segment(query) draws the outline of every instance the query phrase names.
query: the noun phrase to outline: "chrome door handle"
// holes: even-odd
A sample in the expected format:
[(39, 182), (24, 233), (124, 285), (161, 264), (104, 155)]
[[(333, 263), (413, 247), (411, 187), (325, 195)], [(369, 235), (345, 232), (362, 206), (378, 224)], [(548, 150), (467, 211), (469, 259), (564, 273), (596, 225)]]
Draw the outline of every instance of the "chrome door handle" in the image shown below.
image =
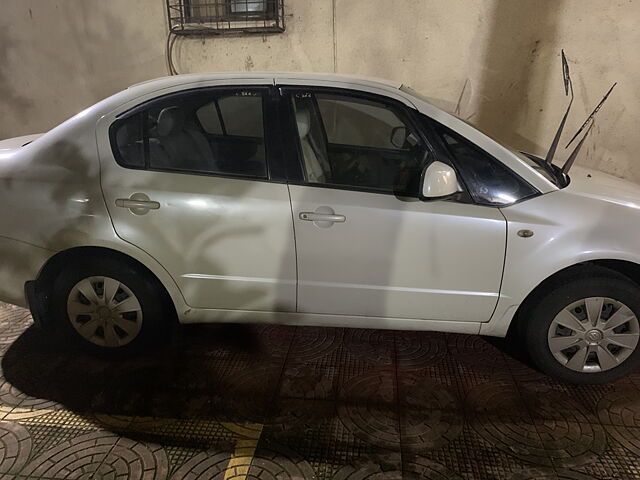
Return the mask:
[(156, 210), (160, 208), (160, 202), (150, 200), (146, 194), (142, 193), (134, 193), (128, 198), (120, 198), (115, 201), (116, 206), (129, 209), (133, 213), (139, 215), (144, 215), (150, 210)]
[(336, 214), (330, 214), (311, 212), (302, 212), (298, 215), (301, 220), (317, 222), (321, 222), (342, 223), (346, 221), (346, 217), (344, 215)]
[(159, 209), (160, 207), (159, 203), (154, 201), (147, 201), (124, 199), (117, 199), (115, 204), (119, 207), (127, 208), (131, 209), (135, 208), (152, 209)]

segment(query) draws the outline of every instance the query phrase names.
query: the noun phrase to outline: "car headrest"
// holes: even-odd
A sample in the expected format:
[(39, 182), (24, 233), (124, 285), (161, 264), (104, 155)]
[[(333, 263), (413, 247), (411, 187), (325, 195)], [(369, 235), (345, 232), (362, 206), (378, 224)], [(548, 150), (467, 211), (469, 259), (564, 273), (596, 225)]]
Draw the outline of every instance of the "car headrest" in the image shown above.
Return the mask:
[(157, 132), (159, 136), (167, 136), (173, 133), (179, 132), (182, 128), (184, 124), (184, 113), (178, 106), (174, 106), (170, 107), (167, 107), (162, 110), (158, 116), (157, 123)]
[(301, 139), (305, 138), (308, 134), (310, 129), (310, 114), (308, 110), (304, 109), (300, 109), (296, 111), (296, 119), (299, 136)]
[(131, 145), (135, 140), (132, 134), (132, 130), (127, 123), (123, 123), (118, 129), (116, 135), (116, 141), (119, 148), (121, 148)]

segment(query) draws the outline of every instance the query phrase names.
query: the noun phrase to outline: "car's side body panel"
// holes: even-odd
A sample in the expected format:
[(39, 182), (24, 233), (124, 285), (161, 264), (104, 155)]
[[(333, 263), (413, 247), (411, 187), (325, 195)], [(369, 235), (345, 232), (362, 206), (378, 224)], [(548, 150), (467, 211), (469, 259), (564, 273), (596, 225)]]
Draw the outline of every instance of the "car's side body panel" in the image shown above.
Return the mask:
[[(307, 186), (290, 185), (298, 261), (298, 312), (478, 322), (488, 321), (493, 313), (499, 293), (505, 249), (506, 223), (498, 209), (454, 202), (423, 202), (415, 198), (401, 198), (391, 195)], [(300, 219), (301, 212), (312, 212), (323, 205), (346, 217), (345, 222), (323, 227)]]
[[(508, 222), (508, 236), (504, 278), (499, 302), (492, 321), (482, 326), (481, 333), (500, 336), (505, 335), (517, 308), (531, 291), (554, 273), (582, 262), (601, 260), (621, 260), (640, 264), (640, 250), (638, 240), (640, 236), (640, 190), (629, 183), (603, 174), (575, 167), (572, 176), (572, 183), (564, 189), (501, 209)], [(585, 194), (589, 186), (604, 182), (618, 184), (618, 190), (627, 193), (623, 202), (594, 193), (603, 189), (590, 187), (592, 194)], [(524, 229), (533, 231), (533, 237), (520, 237), (518, 232)]]
[(1, 301), (23, 307), (27, 307), (24, 288), (26, 282), (31, 281), (37, 277), (42, 267), (55, 252), (21, 241), (12, 238), (0, 237), (0, 297)]
[(57, 253), (78, 247), (91, 246), (107, 248), (118, 251), (142, 263), (158, 277), (170, 294), (177, 308), (185, 310), (184, 301), (175, 283), (162, 266), (140, 249), (121, 240), (115, 233), (104, 200), (99, 181), (99, 171), (95, 135), (95, 117), (87, 123), (82, 116), (68, 121), (22, 148), (5, 152), (0, 159), (0, 201), (3, 205), (0, 235), (3, 244), (0, 250), (0, 275), (0, 299), (25, 307), (24, 281), (36, 279), (46, 262)]
[[(296, 299), (296, 276), (295, 253), (289, 198), (286, 184), (206, 176), (146, 171), (127, 170), (115, 164), (109, 151), (102, 151), (102, 185), (115, 228), (120, 237), (144, 250), (165, 267), (177, 283), (189, 306), (199, 308), (295, 311)], [(141, 192), (160, 204), (160, 208), (141, 215), (132, 214), (128, 209), (116, 206), (116, 199), (127, 198), (135, 192)]]
[[(23, 147), (0, 149), (0, 266), (0, 300), (24, 305), (23, 282), (37, 277), (46, 261), (58, 252), (82, 246), (96, 246), (116, 250), (142, 263), (154, 273), (169, 292), (181, 322), (232, 321), (433, 330), (504, 335), (518, 306), (534, 288), (545, 279), (566, 267), (589, 260), (618, 259), (640, 264), (640, 249), (637, 242), (640, 229), (634, 221), (640, 202), (637, 186), (629, 187), (615, 201), (613, 192), (621, 186), (610, 184), (611, 196), (605, 197), (586, 187), (577, 166), (572, 170), (572, 185), (560, 191), (511, 152), (463, 122), (420, 100), (398, 90), (398, 86), (382, 82), (314, 75), (237, 73), (172, 77), (139, 84), (98, 103)], [(192, 308), (185, 302), (183, 294), (192, 287), (177, 287), (182, 275), (170, 274), (153, 253), (124, 240), (117, 234), (100, 185), (100, 164), (98, 150), (117, 168), (109, 153), (108, 126), (116, 115), (159, 95), (192, 88), (238, 84), (315, 85), (360, 90), (387, 96), (417, 109), (474, 142), (525, 178), (543, 194), (538, 197), (501, 209), (508, 222), (506, 258), (502, 287), (494, 314), (489, 321), (455, 321), (451, 319), (399, 318), (362, 314), (298, 313), (292, 311), (291, 292), (295, 266), (285, 249), (295, 250), (290, 242), (273, 253), (282, 268), (278, 273), (264, 273), (264, 278), (283, 278), (282, 295), (272, 289), (265, 295), (266, 303), (248, 303), (246, 308), (231, 308), (223, 301), (219, 308)], [(266, 183), (252, 188), (256, 196), (264, 205), (288, 203), (287, 185)], [(281, 243), (291, 231), (291, 220), (281, 216), (264, 224)], [(213, 203), (231, 210), (237, 204), (231, 199), (244, 187), (227, 178), (224, 188), (236, 193)], [(242, 214), (254, 219), (260, 212), (257, 202), (246, 204)], [(165, 247), (183, 255), (190, 254), (180, 241)], [(217, 276), (247, 277), (231, 270), (223, 256), (224, 272)], [(264, 312), (266, 306), (279, 304), (284, 297), (284, 312)], [(469, 241), (469, 258), (478, 258), (484, 254)], [(516, 235), (519, 229), (534, 230), (534, 236), (525, 238)], [(205, 193), (205, 185), (189, 178), (189, 184), (197, 185), (198, 195)], [(112, 180), (127, 183), (126, 173), (119, 172)], [(183, 220), (175, 213), (168, 222), (178, 224)], [(473, 291), (494, 291), (494, 283), (486, 290), (470, 286)], [(117, 193), (107, 194), (106, 202), (113, 202)], [(189, 207), (195, 209), (203, 205), (198, 202)], [(225, 238), (221, 229), (213, 234)], [(180, 227), (162, 224), (168, 230)], [(206, 279), (217, 284), (224, 279)], [(195, 289), (200, 299), (203, 291)], [(274, 272), (273, 262), (267, 267)]]
[(338, 327), (425, 331), (437, 331), (453, 333), (478, 334), (482, 323), (476, 322), (429, 320), (418, 318), (405, 318), (375, 317), (363, 315), (343, 315), (317, 314), (290, 312), (272, 312), (241, 310), (207, 309), (190, 309), (181, 315), (180, 319), (182, 323), (241, 323), (274, 324), (305, 326)]
[[(130, 169), (120, 166), (115, 159), (109, 137), (109, 128), (119, 115), (151, 98), (175, 92), (169, 89), (136, 99), (104, 115), (97, 124), (97, 137), (101, 169), (101, 181), (107, 205), (117, 234), (123, 239), (139, 247), (156, 259), (172, 276), (182, 293), (189, 308), (242, 309), (260, 311), (296, 311), (296, 263), (289, 195), (286, 183), (210, 175)], [(118, 199), (126, 199), (136, 193), (143, 193), (159, 204), (159, 208), (142, 215), (133, 214), (130, 210), (116, 205)], [(226, 85), (237, 86), (239, 81), (207, 83), (199, 82), (181, 86), (180, 90)], [(272, 83), (264, 79), (242, 79), (240, 84), (265, 87)]]
[(0, 234), (54, 251), (66, 248), (68, 239), (82, 237), (91, 238), (99, 231), (110, 230), (110, 223), (98, 181), (99, 171), (96, 155), (95, 136), (95, 126), (84, 122), (73, 122), (63, 129), (46, 134), (22, 148), (5, 153), (0, 163), (0, 178), (4, 182), (0, 192), (0, 201), (3, 207), (3, 215)]

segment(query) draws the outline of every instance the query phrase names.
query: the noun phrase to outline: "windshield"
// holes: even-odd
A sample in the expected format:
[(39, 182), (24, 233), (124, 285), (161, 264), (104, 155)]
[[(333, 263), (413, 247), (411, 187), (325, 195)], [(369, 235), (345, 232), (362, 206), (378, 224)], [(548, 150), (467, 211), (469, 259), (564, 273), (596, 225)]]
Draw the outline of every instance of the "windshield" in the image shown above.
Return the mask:
[[(532, 154), (522, 152), (501, 142), (471, 123), (465, 119), (446, 109), (439, 107), (454, 117), (484, 134), (510, 151), (522, 161), (555, 185), (561, 188), (567, 185), (569, 182), (568, 176), (562, 173), (560, 169), (553, 165), (548, 165), (543, 159)], [(400, 88), (400, 90), (421, 100), (432, 105), (439, 102), (423, 94), (404, 84)]]

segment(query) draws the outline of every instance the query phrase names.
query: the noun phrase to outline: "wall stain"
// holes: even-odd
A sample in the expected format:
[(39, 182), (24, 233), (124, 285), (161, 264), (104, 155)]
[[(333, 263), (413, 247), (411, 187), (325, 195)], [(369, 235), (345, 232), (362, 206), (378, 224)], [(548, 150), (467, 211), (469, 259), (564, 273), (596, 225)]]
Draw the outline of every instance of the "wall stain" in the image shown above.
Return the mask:
[[(15, 87), (13, 82), (9, 76), (9, 70), (7, 67), (10, 63), (10, 50), (18, 48), (17, 43), (11, 34), (10, 26), (6, 26), (0, 29), (0, 63), (3, 67), (0, 70), (0, 116), (9, 119), (11, 125), (19, 124), (25, 121), (33, 111), (33, 101), (18, 91)], [(11, 137), (13, 132), (6, 132), (5, 127), (6, 123), (0, 122), (0, 139), (6, 138), (11, 135)], [(22, 132), (25, 134), (30, 132)]]
[(254, 63), (252, 58), (249, 54), (246, 58), (244, 66), (246, 71), (251, 71), (254, 67)]
[[(542, 128), (542, 116), (529, 117), (529, 100), (534, 88), (539, 87), (540, 77), (547, 83), (554, 65), (546, 58), (541, 58), (545, 48), (554, 48), (557, 25), (557, 12), (561, 2), (551, 2), (496, 0), (492, 11), (490, 31), (485, 48), (484, 63), (479, 82), (478, 97), (479, 101), (478, 114), (474, 123), (479, 127), (505, 142), (529, 151), (538, 151), (538, 147), (531, 139), (537, 139)], [(514, 126), (527, 124), (527, 131), (521, 136)], [(536, 74), (537, 84), (533, 83), (534, 67)]]

